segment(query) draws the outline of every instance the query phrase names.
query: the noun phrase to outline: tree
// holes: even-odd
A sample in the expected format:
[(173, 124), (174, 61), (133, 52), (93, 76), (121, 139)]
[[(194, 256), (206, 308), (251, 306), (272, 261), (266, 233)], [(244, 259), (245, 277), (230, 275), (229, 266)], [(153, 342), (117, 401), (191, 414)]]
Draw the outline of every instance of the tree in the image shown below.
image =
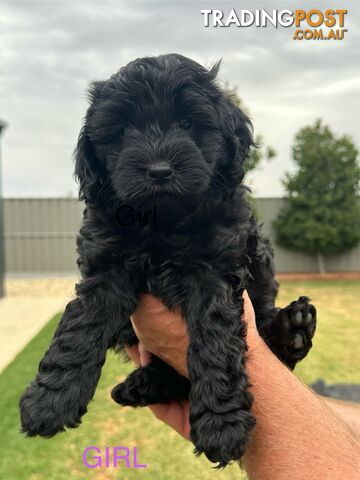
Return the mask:
[[(254, 139), (255, 143), (258, 147), (251, 150), (250, 156), (246, 163), (245, 168), (245, 172), (247, 173), (256, 169), (263, 160), (270, 160), (276, 156), (276, 152), (274, 148), (270, 146), (265, 146), (263, 136), (259, 134), (257, 134)], [(239, 95), (236, 87), (230, 88), (229, 90), (228, 85), (225, 85), (235, 105), (240, 108), (249, 116), (249, 112), (247, 107), (244, 104)]]
[(283, 183), (288, 193), (288, 198), (274, 225), (276, 231), (278, 244), (287, 248), (315, 254), (317, 258), (319, 271), (324, 274), (324, 256), (345, 251), (357, 245), (360, 240), (360, 208), (359, 193), (360, 167), (358, 161), (358, 151), (349, 137), (345, 135), (337, 137), (333, 134), (328, 126), (322, 124), (322, 120), (317, 120), (314, 125), (303, 128), (297, 133), (292, 151), (293, 159), (297, 165), (297, 171), (293, 175), (287, 174)]

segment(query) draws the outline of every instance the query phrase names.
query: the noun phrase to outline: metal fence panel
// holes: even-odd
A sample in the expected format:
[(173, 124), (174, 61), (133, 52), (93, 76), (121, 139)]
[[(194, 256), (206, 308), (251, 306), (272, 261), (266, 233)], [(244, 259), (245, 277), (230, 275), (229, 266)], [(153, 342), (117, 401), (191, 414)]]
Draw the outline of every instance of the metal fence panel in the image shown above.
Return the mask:
[[(278, 198), (261, 198), (256, 200), (256, 210), (260, 224), (263, 223), (263, 233), (271, 240), (274, 247), (275, 255), (276, 270), (283, 273), (288, 272), (317, 272), (317, 261), (315, 256), (289, 250), (283, 248), (276, 245), (275, 240), (275, 233), (273, 224), (286, 199)], [(356, 247), (349, 251), (338, 255), (325, 257), (325, 269), (330, 272), (353, 271), (360, 271), (360, 244)]]
[[(5, 245), (6, 269), (7, 274), (73, 274), (77, 273), (76, 266), (75, 239), (80, 225), (84, 205), (76, 199), (68, 198), (52, 198), (48, 199), (5, 199), (4, 203)], [(278, 272), (317, 272), (317, 264), (314, 256), (286, 250), (275, 245), (275, 236), (272, 225), (284, 201), (278, 198), (264, 198), (256, 200), (256, 210), (260, 221), (263, 225), (263, 233), (270, 238), (274, 246), (276, 267)], [(325, 266), (328, 271), (360, 271), (360, 245), (356, 248), (343, 254), (326, 258)]]
[(84, 205), (75, 199), (59, 198), (49, 199), (4, 199), (6, 273), (71, 273), (76, 271), (75, 238), (80, 225)]

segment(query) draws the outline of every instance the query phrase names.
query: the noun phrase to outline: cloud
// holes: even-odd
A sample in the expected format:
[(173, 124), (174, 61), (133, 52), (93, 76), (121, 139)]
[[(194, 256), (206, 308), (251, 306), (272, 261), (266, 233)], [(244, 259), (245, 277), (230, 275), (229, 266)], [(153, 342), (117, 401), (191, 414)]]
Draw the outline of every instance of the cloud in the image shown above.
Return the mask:
[[(10, 123), (3, 140), (3, 191), (6, 196), (61, 196), (77, 192), (72, 177), (72, 152), (86, 108), (85, 89), (92, 79), (106, 78), (121, 66), (136, 57), (171, 52), (180, 52), (208, 66), (222, 56), (224, 61), (221, 79), (235, 86), (251, 113), (255, 128), (278, 151), (278, 157), (249, 178), (256, 194), (264, 196), (282, 195), (281, 179), (285, 171), (291, 169), (290, 148), (295, 133), (303, 125), (321, 117), (338, 133), (349, 133), (359, 145), (360, 135), (358, 128), (360, 65), (355, 59), (360, 57), (360, 32), (356, 22), (360, 16), (360, 4), (343, 2), (341, 8), (348, 8), (347, 35), (342, 42), (297, 42), (292, 40), (292, 29), (256, 28), (204, 28), (200, 8), (221, 8), (229, 13), (234, 4), (229, 2), (152, 1), (134, 2), (77, 2), (15, 1), (1, 3), (0, 57), (2, 68), (0, 79), (0, 116)], [(241, 8), (295, 9), (299, 2), (254, 1), (241, 3)], [(337, 3), (316, 1), (316, 8), (338, 8)], [(302, 8), (314, 8), (313, 2), (302, 2)]]

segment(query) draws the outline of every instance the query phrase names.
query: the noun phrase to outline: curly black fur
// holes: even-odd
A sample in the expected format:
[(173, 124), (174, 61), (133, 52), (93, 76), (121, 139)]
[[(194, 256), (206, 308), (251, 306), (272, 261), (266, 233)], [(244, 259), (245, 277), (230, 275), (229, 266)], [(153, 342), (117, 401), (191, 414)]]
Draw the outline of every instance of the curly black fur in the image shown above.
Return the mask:
[[(77, 285), (77, 298), (69, 303), (49, 348), (39, 366), (39, 373), (20, 400), (23, 433), (49, 437), (67, 427), (77, 427), (95, 391), (108, 348), (120, 349), (137, 341), (128, 317), (136, 309), (138, 292), (151, 292), (162, 299), (168, 307), (181, 306), (189, 333), (188, 366), (190, 383), (155, 356), (149, 366), (137, 370), (113, 390), (112, 397), (120, 404), (137, 406), (190, 397), (191, 436), (197, 454), (205, 453), (210, 460), (222, 466), (243, 456), (255, 419), (251, 413), (252, 399), (245, 367), (246, 349), (246, 327), (241, 318), (243, 311), (242, 290), (247, 289), (254, 305), (259, 332), (279, 358), (292, 368), (309, 350), (315, 327), (316, 311), (305, 296), (281, 311), (273, 306), (278, 287), (274, 279), (272, 252), (269, 242), (261, 237), (256, 221), (246, 201), (246, 188), (241, 184), (244, 174), (244, 163), (253, 144), (250, 121), (216, 82), (218, 63), (210, 71), (183, 56), (173, 54), (150, 58), (136, 59), (107, 80), (94, 82), (90, 90), (90, 104), (76, 150), (76, 174), (80, 183), (80, 196), (87, 204), (78, 240), (79, 265), (83, 280)], [(156, 222), (122, 227), (118, 221), (118, 208), (125, 204), (135, 208), (156, 206)]]

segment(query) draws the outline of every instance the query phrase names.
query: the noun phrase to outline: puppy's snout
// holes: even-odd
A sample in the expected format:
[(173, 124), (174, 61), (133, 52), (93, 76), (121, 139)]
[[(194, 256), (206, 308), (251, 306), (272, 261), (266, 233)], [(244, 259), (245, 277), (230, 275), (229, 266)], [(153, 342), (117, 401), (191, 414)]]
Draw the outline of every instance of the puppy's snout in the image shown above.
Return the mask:
[(170, 178), (171, 177), (173, 172), (171, 167), (165, 163), (157, 163), (150, 168), (148, 172), (148, 176), (152, 179), (153, 182), (160, 184), (166, 183)]

